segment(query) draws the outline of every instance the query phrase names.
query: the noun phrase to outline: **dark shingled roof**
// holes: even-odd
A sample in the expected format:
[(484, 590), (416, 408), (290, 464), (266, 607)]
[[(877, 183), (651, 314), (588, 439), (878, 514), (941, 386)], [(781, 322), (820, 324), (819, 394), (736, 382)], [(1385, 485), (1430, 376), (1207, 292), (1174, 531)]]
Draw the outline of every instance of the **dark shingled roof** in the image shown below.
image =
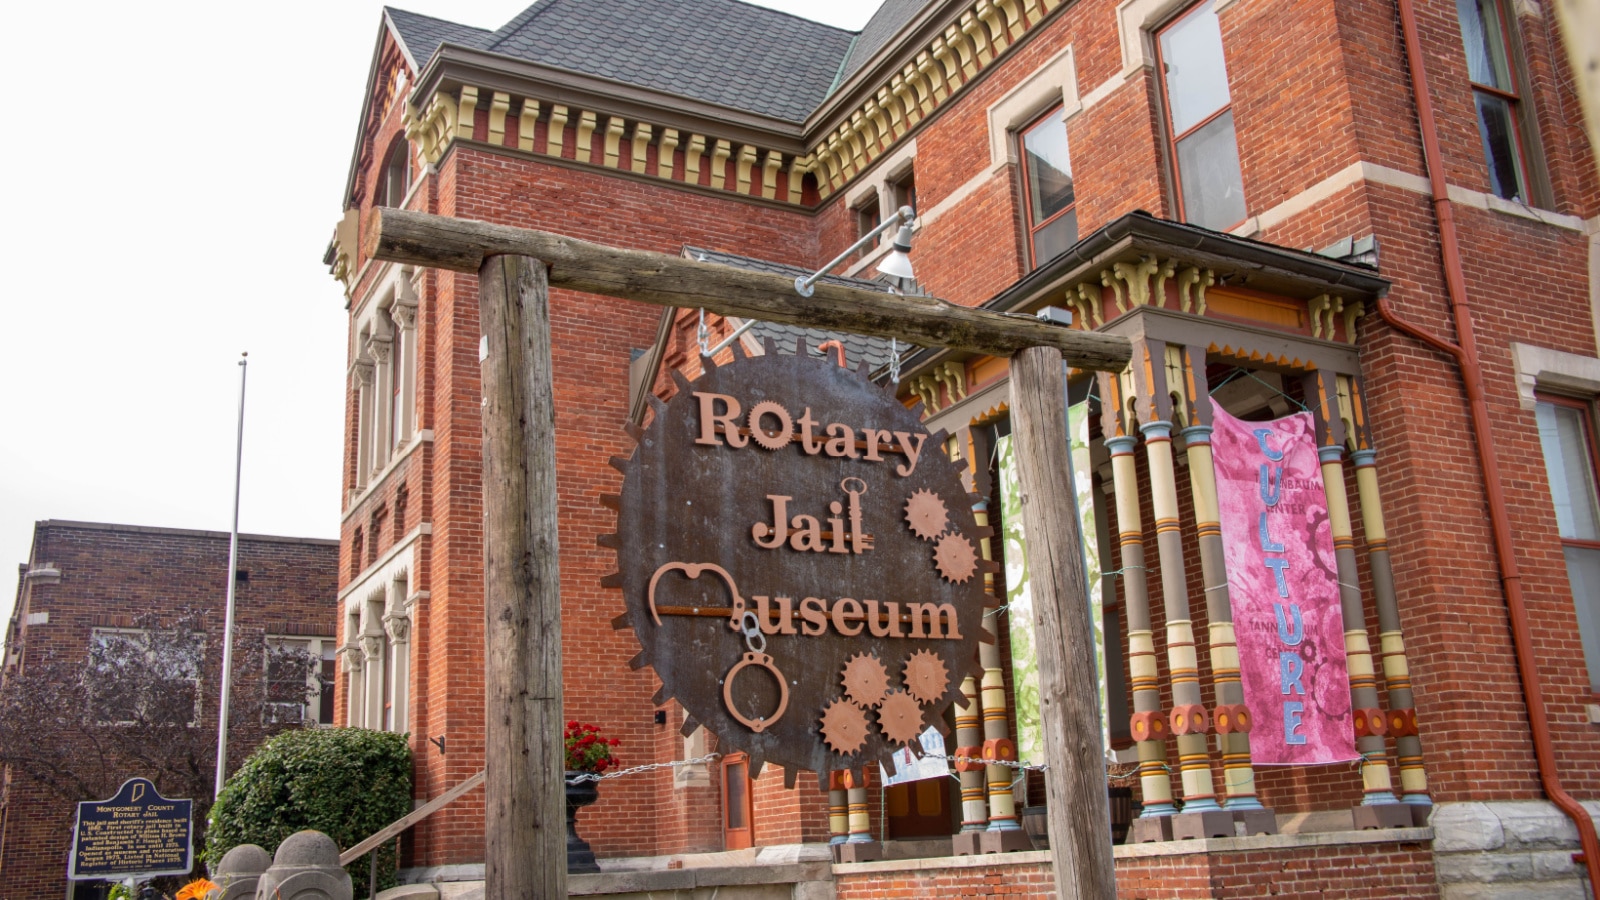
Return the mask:
[(492, 33), (396, 10), (388, 11), (419, 67), (446, 41), (560, 68), (668, 92), (799, 123), (825, 100), (850, 50), (854, 33), (736, 0), (538, 0), (504, 26)]
[(462, 45), (482, 48), (493, 38), (493, 32), (389, 7), (385, 7), (385, 12), (399, 32), (401, 42), (418, 67), (424, 66), (441, 43), (447, 42)]
[(836, 83), (840, 85), (853, 75), (919, 12), (933, 0), (885, 0), (859, 34), (841, 68)]
[[(816, 353), (821, 342), (839, 340), (845, 347), (847, 365), (853, 368), (864, 360), (873, 372), (889, 362), (890, 346), (888, 340), (846, 333), (834, 332), (763, 321), (757, 321), (747, 333), (759, 341), (772, 339), (782, 353), (793, 354), (797, 338), (804, 336), (809, 352)], [(732, 254), (686, 246), (683, 251), (685, 258), (731, 266), (736, 268), (782, 275), (790, 279), (811, 274), (811, 270), (795, 266)], [(882, 282), (826, 274), (820, 281), (868, 290), (887, 292), (888, 286)], [(914, 350), (911, 346), (903, 343), (898, 346), (902, 356)]]

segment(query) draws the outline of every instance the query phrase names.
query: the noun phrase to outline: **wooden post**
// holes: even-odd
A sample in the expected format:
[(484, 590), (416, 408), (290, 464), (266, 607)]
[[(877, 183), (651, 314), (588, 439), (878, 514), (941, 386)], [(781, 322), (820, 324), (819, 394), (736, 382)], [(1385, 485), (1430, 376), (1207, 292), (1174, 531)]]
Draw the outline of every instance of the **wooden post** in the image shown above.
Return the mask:
[(485, 900), (521, 900), (567, 896), (564, 779), (555, 436), (547, 272), (544, 263), (526, 256), (500, 255), (485, 258), (479, 271), (480, 323), (488, 347), (482, 370), (484, 439), (485, 577), (485, 858)]
[(1030, 568), (1039, 661), (1041, 719), (1044, 733), (1050, 840), (1058, 899), (1104, 900), (1116, 894), (1092, 632), (1080, 550), (1080, 526), (1070, 499), (1073, 495), (1062, 354), (1050, 347), (1031, 347), (1011, 356), (1011, 418), (1022, 497), (1023, 522)]

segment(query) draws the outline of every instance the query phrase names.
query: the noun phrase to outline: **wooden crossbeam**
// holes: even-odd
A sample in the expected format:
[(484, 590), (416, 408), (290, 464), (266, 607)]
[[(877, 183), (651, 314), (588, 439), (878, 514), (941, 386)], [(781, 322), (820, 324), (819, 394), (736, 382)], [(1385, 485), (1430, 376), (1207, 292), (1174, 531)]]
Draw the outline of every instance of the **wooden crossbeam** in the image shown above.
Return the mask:
[(949, 348), (1006, 357), (1030, 345), (1057, 349), (1071, 366), (1087, 370), (1122, 371), (1131, 357), (1130, 343), (1126, 337), (1065, 328), (1030, 316), (966, 307), (931, 297), (897, 295), (824, 282), (816, 284), (813, 297), (801, 297), (786, 276), (685, 259), (664, 254), (610, 247), (547, 232), (396, 209), (373, 210), (366, 235), (366, 255), (375, 259), (476, 273), (487, 256), (508, 255), (531, 257), (549, 266), (549, 285), (663, 306), (701, 308), (723, 315), (896, 339), (920, 346)]

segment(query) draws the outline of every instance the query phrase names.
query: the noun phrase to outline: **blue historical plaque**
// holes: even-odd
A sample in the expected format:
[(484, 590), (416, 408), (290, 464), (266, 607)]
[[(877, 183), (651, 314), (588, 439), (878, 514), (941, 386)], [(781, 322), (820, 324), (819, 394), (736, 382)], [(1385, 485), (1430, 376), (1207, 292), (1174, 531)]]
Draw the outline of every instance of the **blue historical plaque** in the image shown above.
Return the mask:
[(192, 800), (168, 800), (160, 796), (152, 782), (141, 777), (125, 781), (114, 797), (106, 800), (79, 802), (68, 875), (73, 880), (96, 879), (115, 880), (131, 876), (186, 875), (192, 869)]

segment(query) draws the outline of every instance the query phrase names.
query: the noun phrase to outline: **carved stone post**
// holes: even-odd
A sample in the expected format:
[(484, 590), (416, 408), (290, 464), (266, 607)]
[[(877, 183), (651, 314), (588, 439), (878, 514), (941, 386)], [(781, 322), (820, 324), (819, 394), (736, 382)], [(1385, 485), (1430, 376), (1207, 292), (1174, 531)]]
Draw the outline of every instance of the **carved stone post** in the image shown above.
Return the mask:
[(375, 363), (371, 422), (373, 427), (371, 443), (372, 453), (371, 467), (372, 477), (376, 477), (388, 462), (391, 443), (390, 423), (394, 368), (392, 357), (392, 341), (387, 333), (388, 327), (380, 315), (374, 321), (374, 335), (368, 340), (367, 351)]
[(402, 732), (409, 731), (409, 635), (411, 620), (406, 610), (404, 598), (398, 598), (398, 605), (395, 611), (385, 616), (383, 621), (390, 645), (392, 659), (388, 662), (392, 667), (389, 678), (391, 695), (388, 699), (393, 729)]
[(338, 652), (342, 659), (342, 667), (347, 676), (347, 713), (346, 726), (351, 727), (363, 727), (365, 719), (365, 703), (364, 658), (357, 634), (348, 634), (349, 642), (339, 648)]
[(386, 664), (386, 640), (380, 622), (370, 622), (366, 627), (377, 630), (363, 633), (360, 638), (361, 650), (365, 663), (365, 708), (364, 727), (371, 729), (380, 729), (384, 727), (383, 716), (385, 708), (385, 699), (383, 689)]
[(410, 296), (409, 303), (403, 298), (397, 300), (390, 311), (401, 332), (400, 343), (402, 350), (395, 362), (399, 384), (400, 401), (398, 412), (399, 418), (395, 423), (396, 447), (406, 446), (416, 432), (416, 404), (417, 348), (416, 325), (418, 310), (416, 299), (410, 288), (410, 280), (402, 280), (402, 292)]

